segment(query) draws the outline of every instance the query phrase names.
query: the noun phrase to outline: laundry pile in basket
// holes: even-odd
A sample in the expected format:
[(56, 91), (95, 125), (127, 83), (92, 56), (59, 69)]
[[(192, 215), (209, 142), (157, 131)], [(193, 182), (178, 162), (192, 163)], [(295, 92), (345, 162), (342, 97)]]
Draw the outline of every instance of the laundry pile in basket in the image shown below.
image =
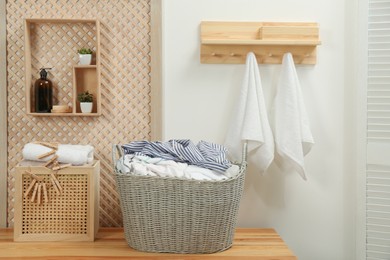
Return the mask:
[(230, 163), (227, 157), (227, 151), (225, 147), (221, 145), (204, 141), (200, 141), (196, 146), (191, 140), (186, 139), (184, 140), (171, 140), (167, 142), (161, 142), (137, 141), (122, 145), (124, 154), (116, 163), (116, 170), (120, 173), (148, 176), (171, 177), (199, 180), (223, 180), (234, 177), (239, 173), (239, 166)]

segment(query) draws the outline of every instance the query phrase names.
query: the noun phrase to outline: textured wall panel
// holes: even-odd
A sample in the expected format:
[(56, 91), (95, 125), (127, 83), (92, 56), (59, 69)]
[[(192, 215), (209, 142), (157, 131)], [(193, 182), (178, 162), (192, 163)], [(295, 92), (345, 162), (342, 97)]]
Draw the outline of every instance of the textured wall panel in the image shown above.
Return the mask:
[[(8, 225), (13, 226), (14, 182), (15, 167), (22, 158), (21, 152), (24, 145), (29, 142), (36, 141), (56, 141), (61, 143), (82, 144), (91, 144), (96, 148), (95, 157), (101, 161), (101, 189), (100, 226), (122, 226), (122, 220), (118, 196), (115, 186), (115, 181), (112, 174), (111, 149), (111, 144), (150, 138), (150, 0), (38, 0), (34, 1), (10, 0), (7, 3), (7, 69), (8, 91), (8, 209)], [(99, 19), (101, 23), (101, 44), (100, 48), (101, 74), (102, 115), (98, 117), (35, 117), (26, 115), (25, 100), (25, 79), (24, 40), (24, 18), (52, 18)], [(70, 46), (66, 48), (54, 47), (53, 57), (57, 60), (56, 67), (69, 67), (70, 58), (59, 59), (59, 57), (75, 57), (69, 54), (70, 49), (76, 49), (80, 46)], [(60, 87), (69, 85), (71, 81), (71, 72), (61, 71), (61, 78), (62, 82)], [(61, 93), (61, 99), (66, 99), (66, 93)], [(33, 70), (39, 65), (33, 65)], [(71, 45), (78, 45), (74, 41)]]

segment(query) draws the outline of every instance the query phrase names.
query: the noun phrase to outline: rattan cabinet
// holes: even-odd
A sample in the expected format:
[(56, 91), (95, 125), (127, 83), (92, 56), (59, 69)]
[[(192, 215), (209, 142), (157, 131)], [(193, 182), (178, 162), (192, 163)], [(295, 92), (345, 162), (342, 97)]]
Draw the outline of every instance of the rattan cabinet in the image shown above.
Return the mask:
[[(16, 168), (15, 189), (14, 237), (14, 241), (94, 241), (97, 232), (99, 227), (99, 197), (100, 161), (94, 161), (91, 165), (79, 166), (72, 166), (58, 171), (54, 171), (40, 165), (39, 163), (30, 161), (21, 161)], [(53, 173), (61, 187), (61, 191), (58, 191), (51, 182)], [(32, 174), (41, 179), (35, 183)], [(32, 184), (36, 187), (46, 186), (44, 188), (30, 189)]]

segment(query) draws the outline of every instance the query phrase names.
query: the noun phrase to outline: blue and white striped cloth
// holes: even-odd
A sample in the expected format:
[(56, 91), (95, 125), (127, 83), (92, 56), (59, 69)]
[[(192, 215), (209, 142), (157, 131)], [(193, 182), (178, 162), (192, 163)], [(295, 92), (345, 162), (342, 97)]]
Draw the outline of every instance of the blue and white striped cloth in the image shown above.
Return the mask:
[(125, 154), (145, 155), (154, 158), (158, 157), (163, 159), (186, 163), (213, 170), (220, 172), (225, 172), (231, 165), (226, 156), (227, 150), (224, 146), (217, 144), (204, 141), (200, 141), (196, 146), (189, 139), (184, 139), (182, 140), (172, 140), (165, 142), (136, 141), (122, 145)]

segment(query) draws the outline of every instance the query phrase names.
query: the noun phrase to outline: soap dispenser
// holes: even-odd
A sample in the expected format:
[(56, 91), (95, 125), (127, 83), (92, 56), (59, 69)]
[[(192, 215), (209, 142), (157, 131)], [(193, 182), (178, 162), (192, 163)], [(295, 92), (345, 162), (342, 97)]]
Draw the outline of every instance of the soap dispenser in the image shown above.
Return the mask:
[(35, 85), (34, 83), (35, 95), (35, 112), (40, 113), (50, 113), (53, 105), (53, 90), (52, 83), (51, 81), (47, 79), (47, 70), (52, 69), (50, 68), (40, 68), (40, 78), (36, 80)]

